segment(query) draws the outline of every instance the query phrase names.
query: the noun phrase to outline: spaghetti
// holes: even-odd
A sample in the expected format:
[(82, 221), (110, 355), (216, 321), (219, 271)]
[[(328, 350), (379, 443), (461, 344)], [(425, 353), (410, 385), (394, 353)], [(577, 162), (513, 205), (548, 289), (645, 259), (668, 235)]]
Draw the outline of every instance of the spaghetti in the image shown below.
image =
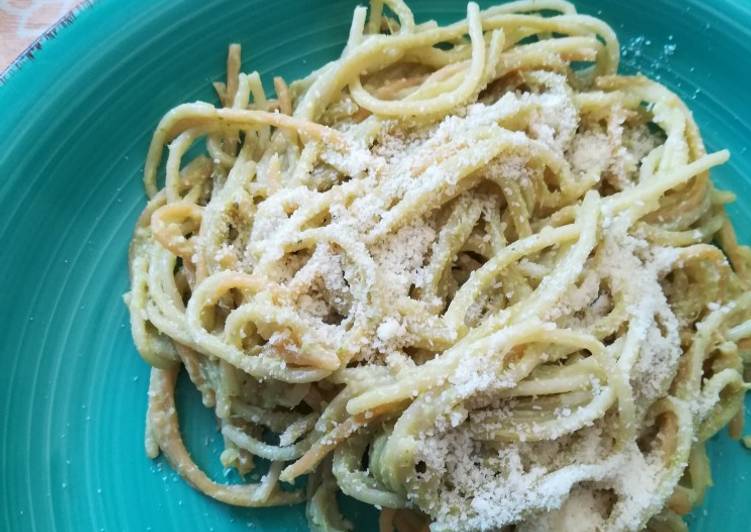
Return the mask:
[[(239, 45), (230, 45), (226, 83), (214, 83), (222, 106), (189, 102), (168, 112), (157, 127), (146, 159), (144, 179), (149, 201), (138, 222), (130, 248), (131, 291), (126, 295), (136, 347), (151, 367), (145, 450), (153, 458), (161, 451), (188, 482), (209, 496), (235, 506), (268, 506), (306, 501), (309, 524), (318, 531), (349, 528), (335, 505), (336, 490), (381, 508), (380, 530), (434, 529), (597, 530), (685, 530), (681, 517), (700, 501), (711, 477), (704, 442), (726, 425), (737, 438), (742, 430), (745, 365), (751, 357), (751, 250), (738, 244), (723, 207), (734, 197), (713, 187), (708, 171), (729, 158), (726, 151), (707, 154), (696, 124), (682, 100), (657, 82), (617, 75), (618, 39), (603, 21), (580, 14), (563, 0), (521, 0), (483, 10), (470, 2), (465, 20), (446, 26), (417, 22), (401, 0), (373, 0), (370, 11), (357, 7), (342, 57), (292, 84), (275, 77), (275, 100), (266, 96), (258, 73), (242, 74)], [(245, 475), (259, 458), (271, 464), (260, 484), (223, 485), (212, 480), (194, 464), (181, 439), (173, 393), (181, 366), (216, 414), (224, 441), (221, 463)], [(289, 485), (302, 475), (309, 475), (305, 494)], [(186, 162), (189, 150), (201, 141), (207, 152)], [(164, 187), (156, 178), (167, 145)]]

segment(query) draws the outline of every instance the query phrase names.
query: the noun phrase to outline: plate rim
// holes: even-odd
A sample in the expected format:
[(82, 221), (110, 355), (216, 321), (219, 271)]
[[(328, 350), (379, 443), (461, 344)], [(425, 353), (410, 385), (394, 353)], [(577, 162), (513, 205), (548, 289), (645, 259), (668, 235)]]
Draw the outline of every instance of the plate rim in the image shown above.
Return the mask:
[(61, 31), (64, 31), (74, 23), (82, 12), (93, 7), (97, 0), (82, 0), (73, 7), (49, 26), (37, 37), (26, 46), (22, 51), (17, 54), (13, 60), (0, 71), (0, 89), (15, 79), (18, 73), (33, 61), (38, 53), (42, 52), (45, 48), (45, 44), (55, 39)]

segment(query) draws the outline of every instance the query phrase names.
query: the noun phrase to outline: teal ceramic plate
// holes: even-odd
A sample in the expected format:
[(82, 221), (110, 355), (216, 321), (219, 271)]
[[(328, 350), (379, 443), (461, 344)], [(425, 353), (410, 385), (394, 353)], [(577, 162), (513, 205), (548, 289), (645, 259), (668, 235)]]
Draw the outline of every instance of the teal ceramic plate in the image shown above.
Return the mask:
[[(253, 510), (234, 509), (212, 501), (189, 488), (163, 463), (145, 458), (142, 441), (148, 370), (133, 348), (121, 295), (127, 288), (126, 249), (134, 221), (144, 202), (140, 176), (149, 137), (162, 113), (180, 102), (212, 98), (209, 82), (222, 78), (227, 43), (239, 40), (246, 52), (244, 70), (259, 70), (267, 83), (275, 72), (293, 80), (336, 56), (344, 42), (355, 1), (307, 2), (103, 0), (81, 10), (71, 24), (62, 25), (8, 71), (0, 88), (0, 491), (0, 529), (16, 531), (269, 530), (302, 530), (306, 526), (302, 507)], [(710, 150), (728, 147), (734, 152), (730, 163), (713, 173), (720, 185), (738, 192), (739, 202), (730, 210), (744, 242), (751, 241), (751, 106), (747, 97), (751, 78), (751, 4), (746, 0), (690, 1), (668, 0), (580, 1), (579, 10), (602, 17), (616, 29), (623, 44), (623, 71), (643, 70), (679, 92), (692, 107)], [(710, 443), (715, 485), (690, 521), (693, 531), (748, 531), (751, 515), (751, 453), (722, 433)], [(221, 478), (216, 458), (218, 443), (210, 416), (188, 386), (181, 386), (179, 400), (187, 442), (202, 466)], [(416, 0), (411, 3), (419, 19), (436, 18), (444, 22), (464, 16), (464, 1)], [(348, 500), (344, 508), (359, 530), (376, 530), (376, 511)]]

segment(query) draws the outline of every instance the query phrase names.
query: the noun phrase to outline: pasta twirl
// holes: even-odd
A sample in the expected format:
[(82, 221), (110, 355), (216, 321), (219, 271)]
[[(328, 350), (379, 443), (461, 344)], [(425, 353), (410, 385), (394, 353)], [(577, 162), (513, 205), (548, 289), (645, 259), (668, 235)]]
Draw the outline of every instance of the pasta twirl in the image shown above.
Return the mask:
[[(724, 206), (733, 196), (715, 189), (708, 172), (728, 159), (727, 151), (708, 154), (690, 112), (678, 97), (656, 81), (617, 75), (618, 42), (611, 28), (560, 0), (521, 0), (483, 10), (470, 2), (466, 19), (446, 26), (417, 21), (403, 1), (373, 1), (369, 10), (357, 7), (342, 57), (292, 84), (274, 77), (275, 98), (267, 97), (258, 74), (241, 73), (240, 45), (230, 45), (226, 82), (215, 83), (220, 105), (188, 102), (168, 112), (155, 131), (145, 164), (144, 183), (150, 199), (136, 227), (130, 250), (131, 291), (126, 295), (136, 347), (152, 368), (146, 435), (149, 456), (163, 452), (178, 471), (194, 487), (225, 503), (246, 506), (289, 504), (305, 500), (311, 528), (338, 531), (350, 526), (336, 508), (335, 490), (382, 508), (381, 530), (485, 530), (516, 526), (515, 530), (598, 530), (683, 529), (682, 516), (701, 500), (711, 478), (704, 442), (725, 425), (739, 438), (745, 390), (744, 366), (751, 358), (751, 250), (738, 245)], [(271, 464), (259, 484), (226, 486), (211, 480), (194, 464), (181, 439), (173, 397), (176, 376), (183, 366), (208, 407), (215, 411), (225, 445), (221, 463), (245, 475), (259, 458)], [(291, 488), (296, 478), (309, 474), (307, 493)], [(187, 160), (192, 146), (205, 142), (206, 154)], [(166, 158), (164, 185), (158, 185), (158, 166)]]

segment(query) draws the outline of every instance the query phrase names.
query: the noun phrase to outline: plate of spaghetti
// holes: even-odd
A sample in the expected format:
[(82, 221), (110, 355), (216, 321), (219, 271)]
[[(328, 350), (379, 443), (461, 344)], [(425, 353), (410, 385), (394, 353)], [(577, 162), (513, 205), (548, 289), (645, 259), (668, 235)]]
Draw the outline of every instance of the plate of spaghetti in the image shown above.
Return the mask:
[(751, 359), (751, 202), (750, 110), (743, 88), (751, 49), (749, 8), (729, 0), (714, 6), (672, 2), (609, 3), (526, 0), (492, 4), (374, 0), (366, 7), (343, 1), (312, 7), (303, 2), (126, 5), (105, 0), (86, 7), (5, 73), (1, 200), (3, 349), (2, 513), (6, 530), (169, 530), (592, 531), (747, 530), (751, 437), (744, 423)]

